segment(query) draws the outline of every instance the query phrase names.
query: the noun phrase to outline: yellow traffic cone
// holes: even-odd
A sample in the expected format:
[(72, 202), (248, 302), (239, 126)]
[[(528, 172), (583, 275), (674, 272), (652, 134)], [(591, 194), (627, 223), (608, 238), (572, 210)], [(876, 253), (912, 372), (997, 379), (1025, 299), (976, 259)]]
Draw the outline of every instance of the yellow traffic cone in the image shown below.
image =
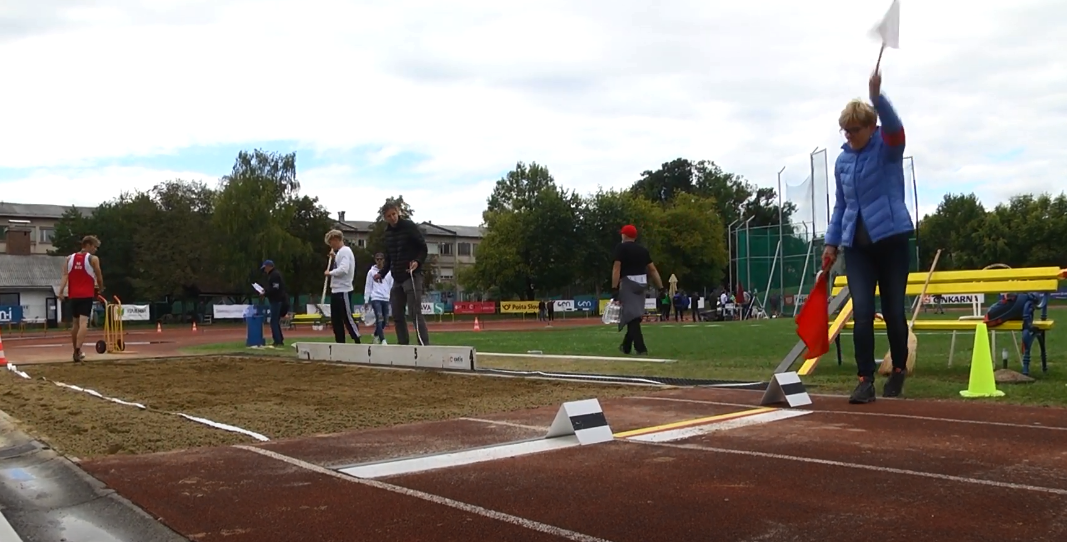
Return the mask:
[(970, 398), (979, 397), (1000, 397), (1006, 394), (996, 388), (986, 324), (981, 322), (976, 326), (974, 344), (971, 363), (968, 389), (960, 391), (961, 396)]

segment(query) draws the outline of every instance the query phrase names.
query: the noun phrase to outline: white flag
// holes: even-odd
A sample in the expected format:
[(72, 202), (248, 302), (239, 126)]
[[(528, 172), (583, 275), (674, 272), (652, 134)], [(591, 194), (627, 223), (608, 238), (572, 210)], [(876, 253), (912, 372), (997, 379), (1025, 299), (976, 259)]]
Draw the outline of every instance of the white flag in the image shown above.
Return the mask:
[(871, 37), (879, 39), (887, 47), (899, 49), (900, 6), (899, 5), (899, 0), (894, 0), (880, 23), (873, 28), (870, 33)]

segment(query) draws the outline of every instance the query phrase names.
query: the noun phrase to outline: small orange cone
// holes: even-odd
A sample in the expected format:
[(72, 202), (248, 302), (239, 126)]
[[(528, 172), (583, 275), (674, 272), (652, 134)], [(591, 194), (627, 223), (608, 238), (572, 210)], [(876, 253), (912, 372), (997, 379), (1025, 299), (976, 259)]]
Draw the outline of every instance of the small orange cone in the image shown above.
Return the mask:
[(157, 328), (156, 332), (159, 333), (163, 332), (162, 331), (161, 327), (161, 323), (157, 322)]
[(5, 356), (2, 340), (2, 336), (0, 336), (0, 366), (6, 366), (8, 362), (7, 363), (6, 354)]
[(197, 331), (197, 327), (195, 321), (192, 324), (192, 331), (195, 332)]
[(480, 331), (481, 329), (478, 317), (476, 317), (474, 323), (474, 331)]

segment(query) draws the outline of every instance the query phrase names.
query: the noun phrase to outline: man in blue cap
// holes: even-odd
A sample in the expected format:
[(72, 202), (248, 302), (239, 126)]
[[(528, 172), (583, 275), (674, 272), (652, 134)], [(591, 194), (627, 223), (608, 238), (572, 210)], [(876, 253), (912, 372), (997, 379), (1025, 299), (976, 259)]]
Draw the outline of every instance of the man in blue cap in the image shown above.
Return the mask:
[(266, 297), (270, 306), (270, 324), (273, 342), (271, 347), (284, 347), (284, 340), (280, 320), (289, 312), (290, 308), (288, 297), (283, 279), (280, 272), (275, 267), (273, 261), (268, 259), (263, 262), (261, 269), (267, 273), (267, 284), (261, 296)]

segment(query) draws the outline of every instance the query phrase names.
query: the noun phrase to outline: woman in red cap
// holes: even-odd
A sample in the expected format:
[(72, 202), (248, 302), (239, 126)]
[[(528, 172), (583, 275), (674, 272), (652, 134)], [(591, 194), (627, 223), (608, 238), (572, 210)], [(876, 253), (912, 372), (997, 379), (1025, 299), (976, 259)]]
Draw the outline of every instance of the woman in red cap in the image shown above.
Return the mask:
[(663, 289), (662, 281), (646, 247), (633, 243), (638, 234), (634, 225), (626, 225), (621, 230), (621, 242), (615, 247), (612, 275), (612, 299), (620, 302), (620, 317), (618, 327), (620, 331), (626, 326), (627, 331), (619, 350), (628, 355), (633, 350), (640, 354), (648, 354), (640, 326), (645, 310), (645, 294), (648, 284), (648, 276), (650, 275), (658, 291)]

